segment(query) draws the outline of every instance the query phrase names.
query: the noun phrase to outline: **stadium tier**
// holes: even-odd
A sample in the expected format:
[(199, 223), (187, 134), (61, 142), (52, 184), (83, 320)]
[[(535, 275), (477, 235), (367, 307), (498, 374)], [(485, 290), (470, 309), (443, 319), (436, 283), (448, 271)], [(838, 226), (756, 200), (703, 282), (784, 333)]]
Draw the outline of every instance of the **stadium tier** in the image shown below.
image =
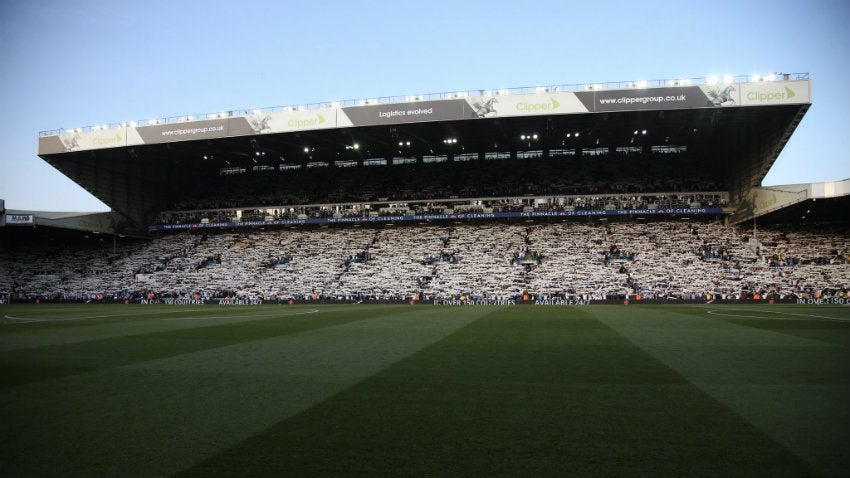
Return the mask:
[(97, 236), (59, 238), (54, 234), (28, 237), (20, 244), (7, 244), (0, 253), (0, 290), (14, 291), (17, 300), (248, 301), (391, 301), (515, 303), (526, 302), (582, 302), (628, 299), (641, 300), (850, 299), (850, 229), (846, 225), (817, 228), (793, 227), (752, 229), (726, 226), (717, 221), (649, 221), (644, 219), (588, 223), (567, 220), (536, 223), (474, 222), (416, 225), (341, 225), (323, 228), (221, 229), (168, 233), (150, 242), (123, 238), (116, 244)]

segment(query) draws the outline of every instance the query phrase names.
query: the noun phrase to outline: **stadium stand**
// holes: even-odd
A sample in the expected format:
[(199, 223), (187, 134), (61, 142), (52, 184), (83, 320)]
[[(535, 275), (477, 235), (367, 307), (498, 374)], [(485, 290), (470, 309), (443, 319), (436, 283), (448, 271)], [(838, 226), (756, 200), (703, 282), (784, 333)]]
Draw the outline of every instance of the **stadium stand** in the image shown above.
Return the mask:
[(100, 242), (12, 245), (0, 251), (0, 289), (10, 290), (17, 300), (126, 300), (150, 297), (196, 299), (229, 298), (251, 300), (432, 300), (436, 299), (519, 300), (526, 294), (539, 299), (560, 298), (595, 300), (631, 298), (671, 300), (696, 300), (758, 298), (846, 297), (850, 286), (850, 232), (845, 225), (814, 229), (795, 226), (762, 228), (755, 231), (714, 222), (674, 221), (579, 222), (579, 221), (531, 223), (427, 223), (407, 226), (217, 230), (164, 234), (152, 241), (125, 240), (115, 248)]
[[(480, 92), (476, 95), (437, 94), (424, 98), (397, 98), (255, 111), (235, 110), (198, 119), (183, 117), (40, 133), (39, 156), (114, 208), (103, 215), (55, 217), (25, 212), (31, 226), (82, 228), (78, 236), (30, 238), (19, 226), (0, 250), (0, 292), (8, 289), (16, 300), (267, 300), (271, 301), (466, 300), (496, 302), (534, 300), (727, 300), (846, 296), (850, 283), (850, 232), (835, 208), (850, 201), (850, 182), (763, 188), (759, 184), (812, 103), (808, 74), (786, 74), (766, 81), (746, 79), (726, 87), (710, 80), (602, 84), (591, 89), (551, 87)], [(497, 98), (496, 107), (481, 109), (482, 100)]]

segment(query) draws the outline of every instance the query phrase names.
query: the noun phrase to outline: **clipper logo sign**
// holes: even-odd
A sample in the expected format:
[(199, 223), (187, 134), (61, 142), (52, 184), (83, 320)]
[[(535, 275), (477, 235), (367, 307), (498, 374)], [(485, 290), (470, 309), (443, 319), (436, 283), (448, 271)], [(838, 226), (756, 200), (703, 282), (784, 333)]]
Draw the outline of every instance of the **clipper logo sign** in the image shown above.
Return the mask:
[(811, 102), (810, 93), (810, 87), (808, 81), (792, 81), (790, 82), (781, 82), (777, 83), (769, 82), (749, 83), (741, 85), (741, 104), (755, 106), (789, 104), (803, 104)]
[(529, 103), (521, 102), (516, 104), (516, 110), (522, 112), (542, 112), (554, 110), (560, 108), (560, 104), (556, 99), (549, 97), (550, 102), (538, 103)]
[(300, 129), (301, 128), (309, 128), (316, 127), (324, 123), (325, 119), (322, 115), (317, 113), (315, 117), (303, 119), (295, 118), (290, 118), (287, 122), (287, 127), (292, 128)]
[(764, 92), (752, 91), (746, 94), (746, 99), (750, 101), (767, 102), (772, 102), (795, 98), (796, 94), (793, 90), (787, 87), (784, 87), (784, 91), (778, 92)]
[(487, 118), (499, 116), (509, 117), (518, 116), (575, 113), (588, 112), (587, 108), (583, 106), (574, 93), (570, 92), (546, 93), (491, 96), (484, 96), (467, 99), (476, 118)]

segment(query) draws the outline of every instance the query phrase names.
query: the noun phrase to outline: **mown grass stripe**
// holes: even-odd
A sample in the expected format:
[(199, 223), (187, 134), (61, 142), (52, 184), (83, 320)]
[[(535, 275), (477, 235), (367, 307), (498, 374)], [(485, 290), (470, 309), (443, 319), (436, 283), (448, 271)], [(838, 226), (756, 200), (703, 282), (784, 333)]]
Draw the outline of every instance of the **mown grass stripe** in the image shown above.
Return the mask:
[[(29, 476), (167, 476), (194, 464), (324, 400), (493, 310), (473, 308), (447, 315), (430, 308), (349, 306), (331, 325), (280, 335), (271, 334), (278, 329), (260, 320), (238, 324), (242, 331), (229, 330), (243, 338), (260, 334), (261, 338), (115, 367), (100, 369), (89, 373), (35, 382), (0, 390), (0, 465), (5, 474)], [(200, 327), (195, 333), (221, 335), (223, 330)], [(363, 320), (342, 320), (349, 315)]]
[[(50, 379), (129, 364), (222, 347), (233, 344), (289, 334), (396, 313), (403, 308), (359, 309), (351, 307), (347, 309), (328, 310), (318, 314), (290, 315), (285, 308), (279, 309), (279, 317), (263, 317), (249, 322), (251, 326), (245, 326), (246, 322), (205, 324), (200, 322), (194, 327), (145, 333), (74, 343), (0, 352), (0, 389), (34, 381)], [(113, 323), (115, 329), (138, 332), (132, 321)], [(274, 308), (261, 308), (265, 315)]]
[[(850, 324), (817, 320), (808, 322), (747, 318), (745, 322), (707, 313), (710, 309), (646, 307), (631, 307), (626, 315), (624, 307), (594, 307), (590, 311), (606, 324), (650, 355), (685, 377), (696, 386), (798, 456), (804, 458), (826, 476), (842, 476), (850, 466), (850, 403), (850, 347), (842, 346), (850, 336)], [(823, 339), (827, 335), (833, 335), (833, 339)]]
[(277, 424), (185, 471), (177, 476), (511, 476), (814, 476), (810, 467), (740, 417), (581, 308), (514, 308), (496, 311), (318, 405)]
[(249, 307), (238, 311), (200, 306), (191, 309), (155, 308), (150, 307), (130, 313), (126, 307), (113, 308), (101, 319), (73, 319), (75, 326), (54, 327), (52, 320), (40, 317), (38, 323), (30, 327), (18, 327), (19, 324), (0, 326), (7, 333), (0, 334), (0, 351), (5, 351), (73, 343), (192, 328), (210, 325), (232, 324), (242, 322), (274, 317), (281, 318), (289, 316), (317, 313), (318, 309), (301, 307), (294, 308), (270, 306), (263, 308)]

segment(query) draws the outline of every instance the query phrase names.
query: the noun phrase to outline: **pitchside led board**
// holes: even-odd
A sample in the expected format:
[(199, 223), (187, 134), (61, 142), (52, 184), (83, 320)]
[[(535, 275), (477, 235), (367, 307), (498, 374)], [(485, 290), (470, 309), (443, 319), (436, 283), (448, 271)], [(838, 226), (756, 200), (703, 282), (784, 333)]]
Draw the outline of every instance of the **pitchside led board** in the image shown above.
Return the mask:
[(72, 132), (39, 138), (38, 155), (129, 146), (322, 129), (424, 122), (471, 120), (484, 118), (612, 112), (624, 111), (778, 105), (811, 103), (810, 80), (793, 81), (765, 82), (627, 89), (483, 96), (332, 108), (296, 110), (253, 114), (242, 116), (90, 131)]

